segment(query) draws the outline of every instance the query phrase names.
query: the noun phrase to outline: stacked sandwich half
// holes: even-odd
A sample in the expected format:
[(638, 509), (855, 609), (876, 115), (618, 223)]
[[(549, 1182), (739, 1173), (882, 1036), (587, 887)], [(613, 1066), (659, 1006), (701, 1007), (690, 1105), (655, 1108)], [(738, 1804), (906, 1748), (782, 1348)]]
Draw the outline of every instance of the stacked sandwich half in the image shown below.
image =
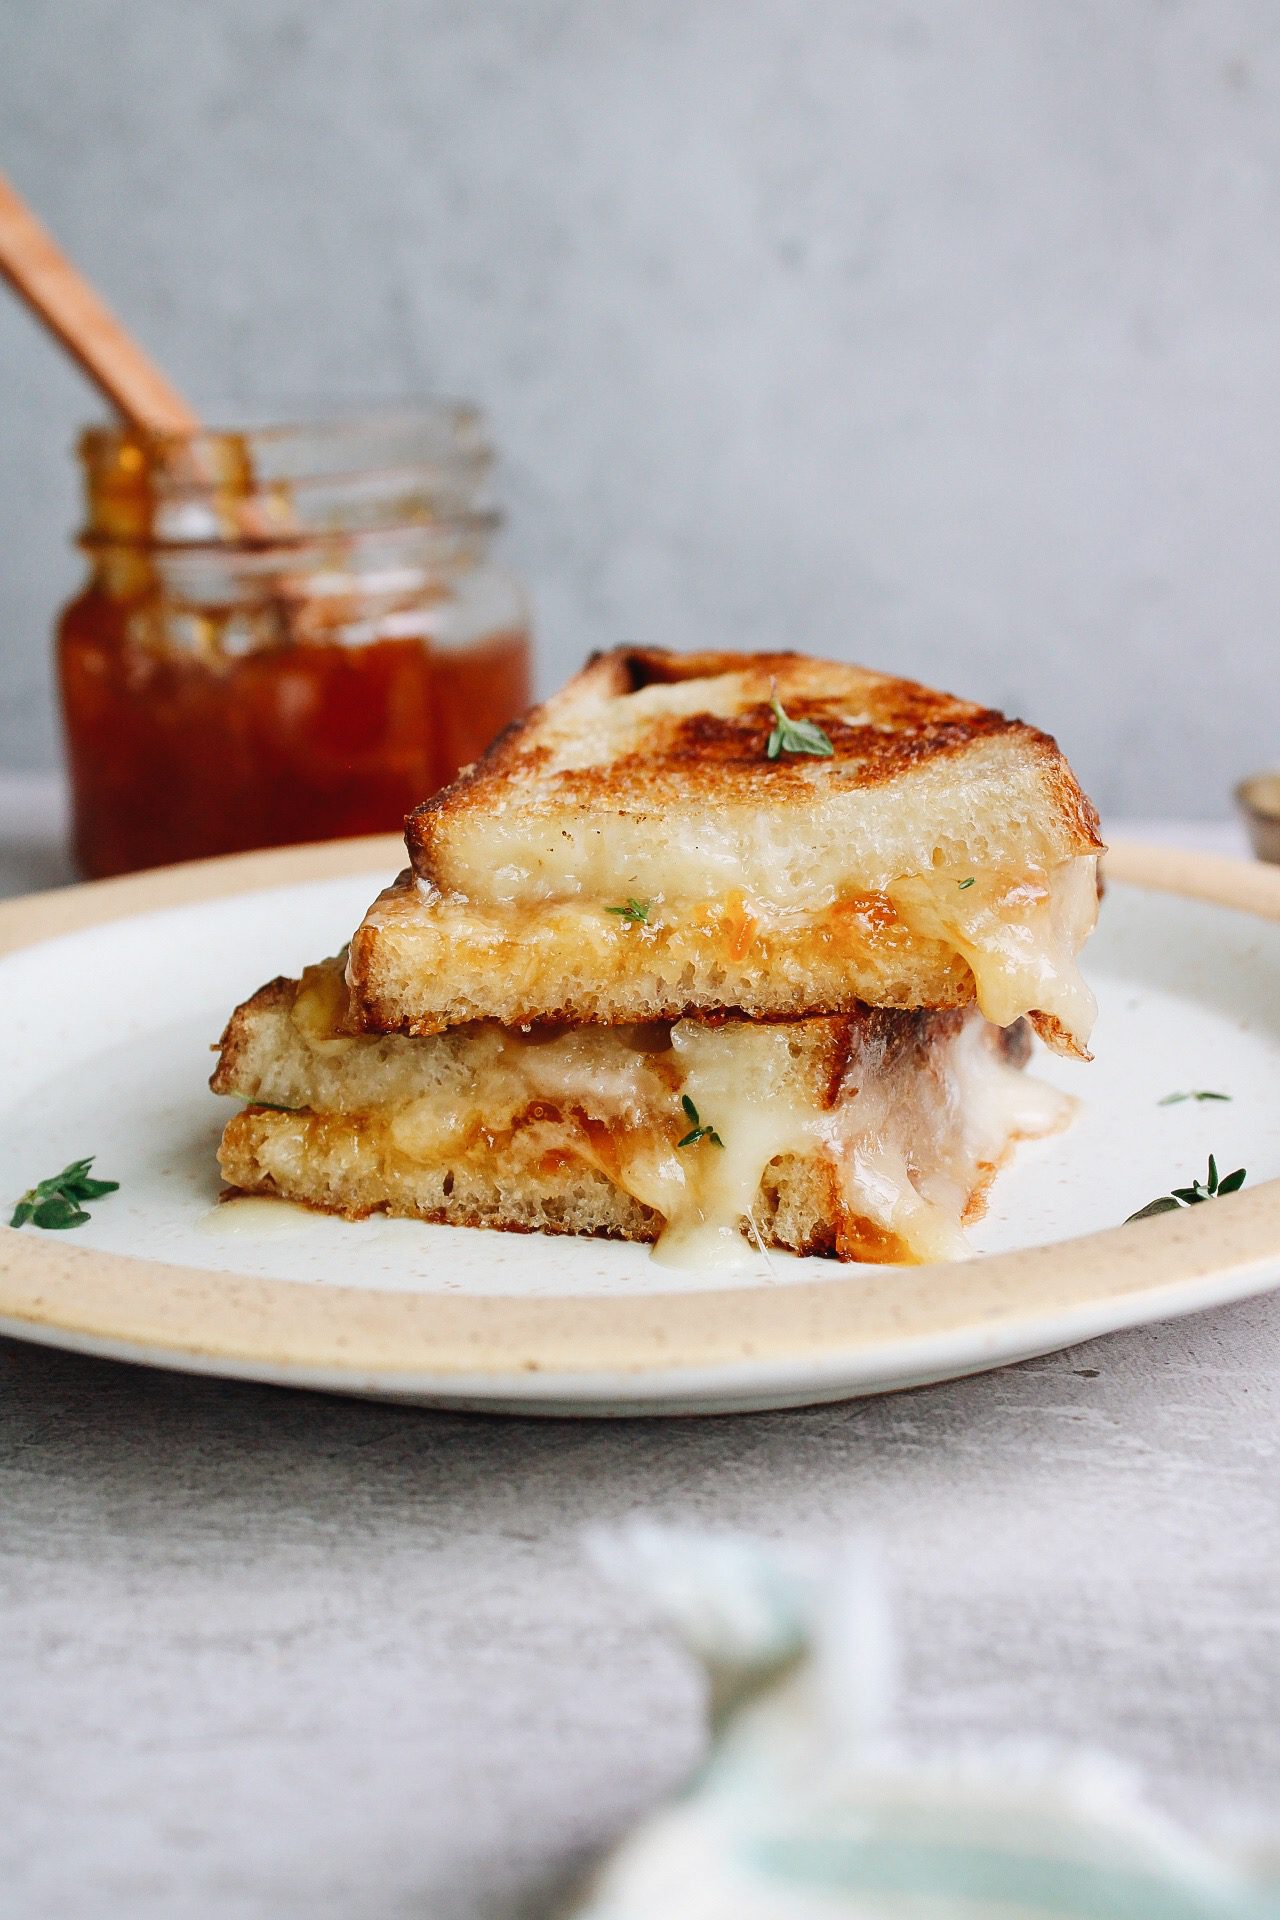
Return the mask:
[(1097, 913), (1097, 818), (1052, 740), (1019, 722), (899, 679), (797, 656), (620, 652), (601, 656), (408, 820), (409, 869), (372, 905), (345, 955), (264, 987), (231, 1017), (212, 1085), (250, 1103), (227, 1124), (219, 1158), (228, 1185), (354, 1216), (378, 1210), (456, 1225), (654, 1240), (669, 1259), (732, 1265), (754, 1244), (851, 1259), (916, 1260), (952, 1256), (1014, 1138), (1057, 1129), (1068, 1104), (1022, 1074), (1033, 1027), (1051, 1048), (1084, 1056), (1094, 1007), (1076, 962)]

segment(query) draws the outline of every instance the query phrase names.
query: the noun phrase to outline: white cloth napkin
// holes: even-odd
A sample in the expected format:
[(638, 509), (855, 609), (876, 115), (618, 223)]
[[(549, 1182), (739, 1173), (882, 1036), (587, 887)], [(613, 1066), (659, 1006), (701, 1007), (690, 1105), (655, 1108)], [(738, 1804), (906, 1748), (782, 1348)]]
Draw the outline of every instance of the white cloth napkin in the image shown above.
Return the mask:
[(1150, 1806), (1133, 1774), (1105, 1756), (1030, 1746), (920, 1754), (909, 1750), (894, 1731), (895, 1649), (887, 1592), (873, 1547), (858, 1543), (827, 1567), (785, 1561), (772, 1550), (741, 1539), (708, 1539), (637, 1523), (591, 1542), (592, 1557), (610, 1576), (649, 1595), (708, 1673), (713, 1725), (710, 1757), (681, 1796), (646, 1820), (606, 1861), (572, 1914), (575, 1920), (980, 1920), (1278, 1920), (1280, 1879), (1240, 1850), (1195, 1840)]

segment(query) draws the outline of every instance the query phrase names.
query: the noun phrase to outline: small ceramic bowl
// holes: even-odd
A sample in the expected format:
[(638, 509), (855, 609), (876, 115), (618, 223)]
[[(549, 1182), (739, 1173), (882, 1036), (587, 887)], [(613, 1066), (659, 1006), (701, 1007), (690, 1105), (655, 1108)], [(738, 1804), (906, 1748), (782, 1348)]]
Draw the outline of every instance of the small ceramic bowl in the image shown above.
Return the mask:
[(1280, 771), (1269, 771), (1252, 776), (1241, 782), (1236, 789), (1236, 801), (1245, 818), (1254, 852), (1260, 860), (1280, 864)]

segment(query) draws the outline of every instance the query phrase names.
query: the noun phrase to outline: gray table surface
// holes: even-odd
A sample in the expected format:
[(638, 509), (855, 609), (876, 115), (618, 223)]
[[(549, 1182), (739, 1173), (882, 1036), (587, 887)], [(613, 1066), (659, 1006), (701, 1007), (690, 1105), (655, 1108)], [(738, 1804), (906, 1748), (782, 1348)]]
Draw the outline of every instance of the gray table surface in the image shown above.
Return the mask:
[[(634, 1513), (823, 1546), (869, 1525), (886, 1543), (905, 1646), (907, 1728), (924, 1739), (1045, 1734), (1108, 1748), (1144, 1767), (1160, 1800), (1195, 1821), (1235, 1808), (1276, 1809), (1280, 1793), (1280, 1298), (1270, 1297), (948, 1386), (808, 1412), (678, 1422), (550, 1423), (431, 1414), (154, 1373), (0, 1342), (0, 1789), (0, 1912), (17, 1916), (409, 1917), (426, 1920), (501, 1920), (543, 1914), (581, 1865), (683, 1777), (704, 1746), (697, 1676), (633, 1597), (604, 1587), (581, 1555), (580, 1530)], [(54, 880), (59, 872), (47, 799), (29, 799), (35, 820), (0, 804), (0, 874)]]

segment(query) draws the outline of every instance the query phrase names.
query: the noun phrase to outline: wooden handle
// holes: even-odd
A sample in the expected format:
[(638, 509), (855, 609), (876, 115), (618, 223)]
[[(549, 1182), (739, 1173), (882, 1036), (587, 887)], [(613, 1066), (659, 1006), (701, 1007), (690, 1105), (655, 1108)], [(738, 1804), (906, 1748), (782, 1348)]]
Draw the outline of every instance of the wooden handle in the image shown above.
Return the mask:
[(178, 392), (127, 333), (4, 178), (0, 174), (0, 271), (118, 410), (131, 424), (155, 432), (192, 432), (200, 422)]

